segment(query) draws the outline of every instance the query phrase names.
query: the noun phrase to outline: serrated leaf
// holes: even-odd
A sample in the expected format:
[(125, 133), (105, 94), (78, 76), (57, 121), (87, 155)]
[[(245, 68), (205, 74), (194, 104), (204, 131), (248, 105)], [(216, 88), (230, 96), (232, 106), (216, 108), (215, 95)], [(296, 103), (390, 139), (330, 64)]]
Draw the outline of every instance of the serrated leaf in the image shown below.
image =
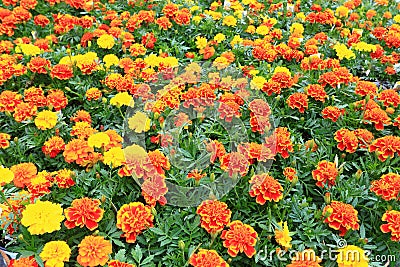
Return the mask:
[(118, 251), (119, 252), (115, 254), (115, 259), (122, 262), (126, 261), (126, 250), (124, 249), (122, 249)]
[(138, 263), (140, 263), (143, 256), (141, 249), (141, 247), (137, 244), (135, 247), (135, 249), (132, 249), (131, 254), (134, 260)]

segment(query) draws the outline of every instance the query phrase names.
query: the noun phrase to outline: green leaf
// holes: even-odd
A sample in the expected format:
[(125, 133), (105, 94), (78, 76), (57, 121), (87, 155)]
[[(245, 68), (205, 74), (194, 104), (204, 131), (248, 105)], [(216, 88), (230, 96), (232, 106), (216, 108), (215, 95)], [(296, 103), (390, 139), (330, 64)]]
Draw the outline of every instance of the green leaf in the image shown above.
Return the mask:
[(132, 249), (131, 254), (134, 260), (138, 263), (140, 263), (143, 256), (141, 248), (138, 244), (135, 247), (135, 249)]

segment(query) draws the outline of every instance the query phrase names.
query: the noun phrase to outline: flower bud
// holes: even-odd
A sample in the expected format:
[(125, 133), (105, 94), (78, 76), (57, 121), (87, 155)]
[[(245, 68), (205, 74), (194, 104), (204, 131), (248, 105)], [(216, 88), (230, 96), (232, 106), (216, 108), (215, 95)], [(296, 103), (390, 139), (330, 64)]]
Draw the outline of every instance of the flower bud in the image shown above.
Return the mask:
[(360, 179), (362, 175), (363, 171), (362, 173), (362, 170), (358, 169), (360, 170), (357, 170), (357, 172), (355, 174), (356, 179)]
[(151, 209), (151, 212), (153, 216), (157, 216), (157, 211), (153, 206)]
[(215, 175), (216, 174), (212, 173), (210, 175), (210, 181), (213, 182), (215, 181)]
[(178, 242), (178, 246), (183, 252), (185, 248), (185, 242), (183, 240), (179, 240)]
[(324, 199), (326, 204), (330, 204), (331, 200), (331, 195), (328, 191), (326, 194), (325, 192)]

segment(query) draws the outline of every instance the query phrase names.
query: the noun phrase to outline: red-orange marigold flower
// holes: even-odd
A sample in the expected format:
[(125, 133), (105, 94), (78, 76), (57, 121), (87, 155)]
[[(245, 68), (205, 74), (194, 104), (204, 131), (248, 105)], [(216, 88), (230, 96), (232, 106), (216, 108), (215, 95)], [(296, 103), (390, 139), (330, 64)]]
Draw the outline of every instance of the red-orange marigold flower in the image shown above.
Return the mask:
[(210, 162), (213, 163), (215, 162), (216, 158), (221, 159), (226, 153), (226, 151), (224, 145), (217, 140), (211, 140), (210, 142), (206, 144), (206, 150), (211, 153), (210, 158)]
[(94, 236), (90, 235), (85, 237), (78, 246), (79, 247), (77, 259), (78, 263), (85, 267), (99, 266), (98, 265), (104, 266), (109, 260), (109, 256), (112, 252), (112, 246), (111, 241), (105, 240), (103, 236)]
[(395, 153), (397, 153), (400, 157), (400, 137), (396, 136), (384, 136), (373, 141), (372, 143), (369, 147), (369, 152), (375, 152), (378, 156), (379, 160), (384, 161), (388, 158), (393, 158)]
[(33, 163), (29, 162), (27, 163), (21, 163), (13, 166), (9, 169), (14, 173), (14, 177), (13, 182), (16, 187), (23, 188), (28, 185), (30, 184), (31, 179), (33, 179), (37, 174), (37, 169), (36, 167)]
[(17, 105), (21, 103), (22, 101), (22, 95), (21, 95), (16, 92), (6, 90), (0, 93), (0, 112), (6, 111), (11, 112), (13, 112)]
[(379, 131), (384, 129), (384, 125), (392, 125), (391, 120), (385, 111), (380, 108), (375, 108), (371, 109), (367, 109), (364, 114), (364, 120), (374, 123), (375, 127), (375, 129)]
[(228, 230), (224, 230), (221, 235), (221, 239), (223, 239), (223, 246), (228, 248), (228, 254), (232, 257), (236, 257), (239, 252), (245, 252), (246, 256), (250, 258), (256, 254), (255, 246), (257, 241), (258, 235), (256, 231), (250, 225), (244, 224), (240, 221), (237, 220), (232, 222), (227, 225), (230, 229)]
[(322, 86), (318, 84), (310, 84), (306, 89), (306, 91), (307, 95), (313, 98), (318, 101), (325, 102), (325, 100), (328, 96)]
[(391, 105), (396, 108), (400, 103), (400, 96), (398, 92), (392, 89), (386, 89), (388, 90), (383, 90), (379, 95), (378, 100), (382, 101), (384, 106), (387, 107), (388, 107)]
[(117, 228), (122, 230), (124, 233), (122, 236), (126, 238), (126, 242), (130, 243), (134, 243), (136, 241), (136, 237), (144, 230), (153, 226), (154, 215), (151, 212), (151, 208), (139, 202), (131, 202), (133, 203), (126, 204), (121, 207), (117, 214)]
[(156, 150), (148, 152), (148, 156), (151, 162), (156, 169), (159, 174), (164, 174), (165, 171), (163, 170), (169, 170), (170, 168), (170, 163), (168, 159), (162, 152), (158, 150)]
[(38, 107), (43, 107), (47, 105), (47, 100), (45, 96), (44, 95), (44, 91), (39, 87), (40, 88), (34, 87), (32, 87), (25, 90), (24, 91), (24, 100), (25, 102), (29, 102)]
[(400, 241), (400, 211), (392, 210), (390, 211), (386, 211), (382, 218), (382, 221), (387, 222), (387, 224), (382, 224), (380, 228), (383, 233), (391, 233), (391, 240), (395, 241), (396, 242)]
[(10, 147), (8, 146), (10, 145), (8, 140), (12, 139), (11, 138), (11, 136), (9, 134), (5, 133), (0, 133), (0, 148), (3, 149)]
[(323, 215), (328, 217), (323, 221), (326, 223), (332, 228), (339, 231), (339, 236), (344, 236), (349, 229), (357, 230), (359, 229), (358, 218), (358, 212), (352, 205), (344, 203), (337, 201), (332, 201), (331, 204), (326, 206), (323, 211)]
[(47, 74), (47, 70), (51, 68), (51, 64), (49, 60), (39, 57), (35, 57), (30, 60), (30, 61), (27, 65), (27, 66), (31, 72), (42, 74)]
[(296, 169), (295, 169), (291, 167), (285, 167), (283, 171), (283, 173), (286, 179), (290, 180), (288, 181), (293, 181), (293, 179), (297, 179), (298, 178), (296, 174), (297, 174), (297, 173)]
[(63, 91), (61, 90), (55, 89), (57, 90), (50, 90), (48, 93), (47, 97), (48, 105), (52, 107), (57, 111), (62, 109), (66, 107), (68, 103), (68, 100)]
[(99, 199), (91, 199), (86, 197), (81, 199), (74, 199), (71, 204), (71, 207), (67, 208), (64, 212), (66, 220), (64, 223), (67, 228), (70, 229), (74, 228), (78, 226), (81, 227), (85, 226), (92, 231), (98, 227), (98, 223), (103, 217), (104, 210), (99, 207), (101, 203)]
[(394, 200), (399, 199), (400, 199), (399, 192), (400, 194), (400, 175), (395, 173), (389, 173), (381, 176), (379, 180), (372, 181), (371, 184), (371, 191), (375, 193), (376, 195), (381, 196), (384, 200), (388, 201), (394, 199)]
[(275, 129), (276, 145), (276, 152), (280, 154), (283, 158), (287, 158), (289, 157), (289, 153), (287, 152), (292, 152), (294, 151), (292, 141), (291, 143), (290, 137), (290, 133), (286, 127), (279, 127)]
[(316, 169), (312, 171), (312, 173), (313, 179), (317, 181), (316, 185), (320, 187), (324, 187), (324, 186), (327, 182), (329, 187), (330, 186), (335, 185), (335, 181), (338, 175), (339, 174), (336, 166), (335, 163), (329, 162), (325, 160), (319, 162)]
[(215, 250), (211, 250), (199, 249), (199, 252), (197, 253), (192, 254), (192, 255), (189, 260), (189, 264), (195, 267), (206, 267), (210, 266), (215, 267), (229, 267), (229, 263), (228, 265), (223, 258), (221, 258)]
[(355, 93), (359, 95), (364, 96), (368, 95), (375, 96), (377, 93), (378, 88), (377, 87), (375, 83), (367, 81), (360, 81), (362, 80), (358, 81), (355, 89)]
[(265, 173), (257, 175), (253, 175), (249, 182), (251, 186), (249, 193), (251, 197), (256, 197), (256, 202), (259, 204), (264, 205), (268, 199), (268, 201), (273, 201), (277, 202), (283, 198), (283, 188), (279, 182), (271, 176)]
[(89, 146), (87, 141), (80, 139), (73, 139), (67, 144), (66, 145), (63, 154), (65, 161), (69, 163), (74, 162), (78, 164), (78, 165), (85, 166), (88, 164), (88, 159), (89, 161), (90, 154), (94, 152), (93, 148)]
[(36, 115), (37, 111), (37, 106), (32, 103), (29, 102), (27, 103), (22, 102), (17, 105), (14, 111), (13, 117), (17, 122), (21, 122), (27, 120), (32, 119), (32, 117)]
[(227, 225), (230, 221), (231, 216), (231, 212), (226, 203), (215, 200), (204, 200), (198, 207), (196, 213), (200, 215), (201, 219), (201, 227), (205, 229), (208, 233), (213, 234), (218, 233), (224, 229), (225, 225)]
[(356, 129), (354, 132), (354, 133), (357, 137), (359, 141), (359, 147), (362, 148), (367, 148), (367, 146), (371, 144), (374, 138), (373, 134), (369, 131), (366, 129)]
[(56, 78), (60, 79), (61, 80), (67, 80), (73, 77), (73, 71), (72, 67), (66, 64), (56, 64), (52, 69), (50, 73), (50, 75), (53, 79)]
[(111, 261), (107, 263), (108, 267), (134, 267), (137, 265), (127, 263), (121, 262), (117, 260), (111, 260)]
[(306, 94), (302, 93), (295, 93), (291, 95), (290, 95), (287, 100), (286, 102), (291, 109), (295, 109), (296, 108), (298, 109), (300, 113), (304, 113), (305, 110), (308, 109), (308, 99)]
[(354, 153), (356, 150), (358, 146), (358, 139), (354, 132), (344, 128), (341, 129), (335, 132), (335, 134), (334, 138), (338, 143), (337, 148), (342, 151), (344, 150), (349, 153)]
[(56, 157), (59, 153), (65, 149), (65, 143), (63, 139), (61, 137), (57, 136), (53, 136), (43, 144), (42, 149), (42, 150), (44, 154), (49, 156), (52, 158)]
[(29, 256), (31, 257), (24, 257), (17, 259), (11, 259), (9, 264), (8, 267), (38, 267), (38, 264), (35, 259), (34, 256)]
[(249, 169), (249, 158), (246, 156), (238, 152), (231, 152), (221, 157), (221, 169), (229, 173), (229, 177), (232, 177), (237, 174), (240, 174), (242, 177), (246, 175)]

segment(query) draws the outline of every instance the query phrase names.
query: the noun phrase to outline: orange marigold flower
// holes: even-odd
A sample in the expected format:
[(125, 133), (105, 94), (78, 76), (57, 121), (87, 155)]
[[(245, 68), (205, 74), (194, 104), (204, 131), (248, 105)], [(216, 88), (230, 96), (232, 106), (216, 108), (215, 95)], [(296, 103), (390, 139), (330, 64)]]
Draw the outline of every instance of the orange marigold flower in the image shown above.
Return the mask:
[(75, 177), (75, 172), (67, 169), (64, 169), (57, 171), (56, 175), (54, 179), (57, 184), (58, 187), (61, 188), (69, 188), (74, 185), (75, 185), (75, 180), (74, 182), (73, 177)]
[(342, 151), (344, 150), (349, 153), (354, 153), (356, 150), (358, 146), (358, 139), (354, 132), (344, 128), (341, 129), (335, 132), (335, 134), (334, 138), (338, 143), (337, 148)]
[(297, 173), (296, 169), (295, 169), (291, 167), (285, 167), (283, 171), (283, 173), (286, 179), (290, 180), (288, 181), (293, 181), (293, 180), (298, 178), (296, 174), (297, 174)]
[(63, 154), (64, 157), (66, 162), (70, 163), (74, 162), (78, 164), (78, 165), (85, 166), (88, 164), (88, 160), (90, 156), (90, 154), (94, 152), (93, 148), (89, 146), (87, 141), (80, 139), (72, 139), (65, 147)]
[(369, 145), (369, 152), (375, 152), (378, 156), (379, 160), (384, 161), (388, 158), (393, 158), (395, 153), (397, 153), (400, 157), (400, 137), (394, 136), (384, 136), (373, 141), (371, 145)]
[(173, 3), (168, 3), (163, 7), (162, 12), (166, 17), (173, 18), (178, 11), (179, 9), (178, 5), (177, 5)]
[(258, 235), (256, 231), (250, 225), (244, 224), (240, 221), (237, 220), (232, 222), (227, 225), (230, 229), (228, 230), (224, 230), (221, 235), (221, 239), (223, 239), (223, 246), (228, 248), (228, 254), (232, 257), (236, 257), (239, 252), (245, 252), (246, 256), (250, 258), (256, 254), (255, 246), (257, 241)]
[(22, 102), (22, 95), (21, 95), (16, 92), (6, 90), (0, 93), (0, 112), (9, 111), (7, 112), (12, 112), (15, 110), (16, 106)]
[(312, 173), (313, 179), (317, 181), (316, 185), (320, 187), (324, 187), (324, 186), (328, 181), (328, 186), (332, 186), (335, 185), (335, 181), (338, 175), (339, 174), (336, 166), (335, 163), (329, 162), (325, 160), (319, 162), (316, 169), (312, 171)]
[(61, 80), (67, 80), (73, 77), (73, 71), (72, 67), (66, 64), (56, 64), (52, 69), (50, 73), (50, 75), (53, 79), (56, 78), (60, 79)]
[(311, 84), (306, 88), (305, 92), (306, 90), (307, 95), (313, 98), (318, 101), (325, 102), (325, 100), (328, 96), (322, 86), (318, 84)]
[(65, 146), (65, 142), (64, 141), (61, 137), (57, 136), (53, 136), (44, 143), (42, 147), (42, 150), (44, 154), (50, 156), (50, 158), (53, 158), (57, 156), (60, 152), (64, 150)]
[(226, 153), (226, 151), (224, 145), (217, 140), (211, 140), (210, 142), (206, 144), (206, 150), (211, 153), (210, 158), (210, 162), (213, 163), (215, 162), (216, 158), (221, 159)]
[(49, 107), (53, 107), (56, 111), (58, 111), (66, 107), (68, 103), (68, 100), (63, 91), (57, 89), (55, 90), (50, 90), (48, 93), (47, 97), (48, 105)]
[(38, 173), (36, 177), (35, 177), (30, 180), (30, 184), (26, 186), (28, 190), (31, 194), (31, 198), (32, 200), (40, 196), (51, 193), (50, 187), (52, 186), (52, 182), (51, 182), (53, 179), (52, 174), (46, 171), (42, 171)]
[(29, 162), (27, 163), (21, 163), (13, 166), (9, 169), (14, 173), (14, 177), (13, 182), (16, 187), (23, 188), (28, 185), (29, 185), (32, 179), (36, 177), (37, 173), (37, 169), (35, 165), (33, 163)]
[(268, 199), (268, 201), (273, 201), (277, 202), (283, 198), (283, 188), (279, 182), (271, 176), (265, 173), (257, 175), (253, 175), (249, 182), (251, 186), (249, 193), (251, 197), (256, 197), (256, 202), (259, 204), (264, 205)]
[(122, 142), (123, 140), (121, 136), (114, 130), (111, 130), (111, 129), (104, 132), (105, 133), (109, 136), (110, 140), (109, 144), (106, 147), (105, 145), (105, 150), (109, 151), (108, 150), (114, 147), (118, 147), (122, 148)]
[(147, 202), (147, 203), (151, 203), (154, 206), (157, 201), (162, 205), (166, 204), (167, 200), (166, 201), (165, 195), (168, 191), (164, 176), (157, 173), (155, 173), (150, 176), (146, 177), (141, 187), (142, 189), (142, 195), (144, 195)]
[(384, 106), (387, 107), (391, 106), (391, 105), (396, 108), (400, 103), (400, 95), (395, 90), (391, 89), (386, 89), (388, 90), (384, 90), (379, 94), (378, 99), (378, 100), (382, 101)]
[(139, 202), (131, 202), (133, 203), (126, 204), (121, 207), (117, 214), (117, 228), (122, 230), (124, 233), (122, 236), (126, 238), (126, 242), (130, 243), (134, 243), (136, 241), (136, 237), (144, 230), (153, 226), (154, 215), (151, 212), (151, 208)]
[(85, 237), (78, 246), (79, 247), (77, 259), (78, 263), (85, 267), (99, 266), (98, 265), (104, 266), (109, 260), (109, 256), (112, 252), (112, 246), (111, 241), (105, 240), (103, 236), (94, 236), (90, 235)]
[(354, 132), (354, 133), (357, 137), (359, 141), (359, 147), (362, 148), (367, 148), (367, 146), (371, 144), (374, 138), (373, 134), (369, 131), (366, 129), (356, 129)]
[(384, 125), (390, 125), (392, 124), (391, 120), (385, 111), (380, 108), (375, 108), (371, 109), (367, 109), (364, 114), (364, 120), (374, 123), (375, 127), (376, 130), (381, 131), (379, 130), (384, 130)]
[(395, 126), (399, 128), (400, 130), (400, 115), (394, 120), (395, 122), (394, 121), (393, 126)]
[(29, 256), (31, 257), (24, 257), (17, 259), (11, 259), (9, 264), (8, 267), (38, 267), (38, 264), (35, 259), (34, 256)]
[(89, 123), (85, 121), (81, 121), (81, 122), (74, 123), (76, 124), (72, 127), (71, 134), (71, 136), (76, 136), (81, 139), (86, 139), (90, 136), (97, 132), (97, 130), (91, 127)]
[(91, 122), (92, 122), (90, 113), (84, 110), (78, 110), (73, 117), (70, 118), (71, 121), (76, 122), (82, 121), (91, 124)]
[(87, 90), (85, 95), (86, 97), (89, 101), (93, 100), (97, 100), (102, 97), (102, 92), (97, 88), (91, 88)]
[(315, 251), (311, 249), (307, 249), (301, 252), (296, 252), (296, 254), (292, 259), (291, 263), (285, 267), (323, 267), (319, 264), (322, 260), (318, 257), (317, 258)]
[(205, 229), (208, 233), (212, 234), (216, 234), (222, 231), (226, 225), (230, 222), (231, 212), (226, 203), (215, 200), (204, 200), (198, 207), (196, 213), (200, 215), (201, 219), (200, 218), (201, 227)]
[(400, 222), (399, 224), (400, 218), (400, 211), (392, 210), (390, 211), (386, 211), (382, 218), (382, 221), (387, 222), (387, 224), (382, 224), (380, 228), (383, 233), (391, 233), (391, 240), (395, 241), (396, 242), (400, 241)]
[(205, 267), (209, 266), (218, 267), (229, 267), (229, 263), (228, 265), (223, 258), (221, 258), (215, 250), (211, 250), (199, 249), (199, 252), (197, 253), (192, 254), (192, 255), (189, 260), (189, 264), (195, 267)]
[(162, 152), (158, 150), (156, 150), (148, 152), (148, 156), (151, 162), (156, 169), (159, 174), (164, 174), (165, 171), (163, 170), (169, 170), (170, 168), (170, 163), (168, 159)]
[(372, 181), (371, 184), (371, 191), (380, 196), (385, 200), (388, 201), (394, 199), (394, 200), (399, 199), (400, 199), (399, 192), (400, 194), (400, 175), (395, 173), (389, 173), (381, 176), (379, 180)]
[(168, 18), (168, 17), (163, 16), (161, 17), (156, 20), (156, 24), (161, 28), (165, 30), (167, 30), (173, 26), (171, 22)]
[(292, 152), (294, 151), (292, 141), (291, 143), (290, 137), (290, 133), (286, 127), (279, 127), (275, 129), (276, 145), (276, 152), (280, 154), (283, 158), (287, 158), (289, 157), (289, 153), (287, 152)]
[(12, 139), (11, 138), (11, 136), (9, 134), (5, 133), (0, 133), (0, 148), (3, 149), (10, 147), (8, 146), (10, 145), (8, 140)]
[(184, 8), (176, 12), (174, 19), (175, 22), (180, 25), (188, 25), (190, 22), (191, 15), (190, 11), (186, 8)]
[(14, 111), (15, 111), (13, 115), (14, 119), (18, 122), (21, 122), (27, 120), (32, 119), (32, 117), (36, 115), (37, 111), (37, 107), (32, 103), (26, 103), (22, 102), (17, 105)]
[(308, 109), (308, 98), (306, 94), (302, 93), (295, 93), (291, 95), (290, 95), (287, 100), (286, 102), (291, 109), (295, 109), (296, 108), (298, 109), (300, 113), (304, 113), (305, 109)]
[(377, 87), (375, 83), (367, 81), (363, 81), (362, 80), (358, 81), (355, 89), (355, 93), (359, 95), (364, 96), (368, 95), (375, 96), (377, 93), (378, 88)]
[(38, 107), (43, 107), (47, 105), (47, 100), (45, 96), (44, 95), (44, 91), (40, 88), (33, 87), (26, 89), (24, 92), (24, 100), (25, 102), (29, 102), (37, 106)]
[(206, 173), (202, 173), (201, 169), (200, 171), (196, 169), (192, 170), (187, 174), (187, 178), (190, 179), (192, 179), (193, 178), (196, 182), (197, 185), (201, 179), (207, 175)]
[(103, 217), (104, 210), (99, 207), (101, 203), (99, 199), (93, 199), (85, 197), (81, 199), (74, 199), (71, 204), (71, 207), (64, 210), (64, 214), (67, 220), (64, 223), (67, 228), (70, 229), (74, 228), (78, 226), (81, 228), (85, 226), (92, 231), (98, 227), (98, 223)]
[(332, 201), (331, 204), (326, 206), (323, 210), (323, 215), (328, 217), (323, 221), (328, 224), (332, 229), (339, 230), (339, 236), (344, 236), (349, 229), (357, 230), (359, 229), (358, 218), (358, 211), (354, 209), (352, 205), (344, 203), (337, 201)]
[(121, 262), (117, 260), (112, 260), (106, 264), (110, 267), (134, 267), (137, 265), (127, 263)]
[(30, 61), (27, 65), (27, 66), (31, 72), (42, 74), (47, 74), (48, 71), (51, 67), (51, 63), (49, 60), (39, 57), (35, 57), (30, 60)]
[(237, 174), (240, 174), (242, 177), (246, 175), (248, 171), (249, 167), (249, 158), (244, 155), (238, 152), (233, 152), (223, 155), (220, 160), (221, 162), (221, 169), (229, 173), (229, 176), (232, 177)]
[(291, 77), (290, 73), (279, 71), (272, 75), (271, 80), (273, 82), (275, 82), (279, 84), (280, 88), (288, 88), (292, 87), (295, 82), (295, 79)]

